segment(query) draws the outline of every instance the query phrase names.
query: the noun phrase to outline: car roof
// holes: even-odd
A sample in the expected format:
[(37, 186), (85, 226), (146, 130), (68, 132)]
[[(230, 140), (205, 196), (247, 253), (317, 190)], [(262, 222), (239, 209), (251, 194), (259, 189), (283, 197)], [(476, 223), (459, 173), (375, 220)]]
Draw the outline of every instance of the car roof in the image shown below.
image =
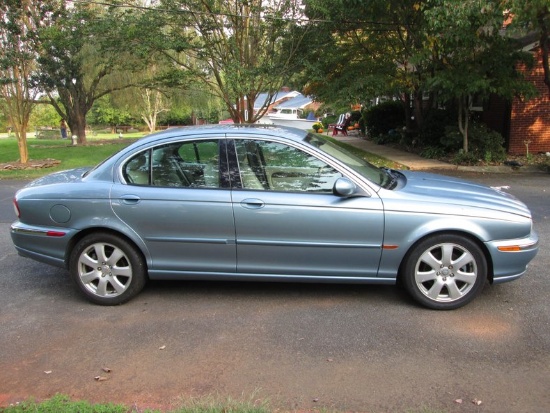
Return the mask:
[(278, 125), (264, 124), (208, 124), (210, 125), (188, 126), (168, 128), (164, 131), (152, 134), (140, 139), (140, 144), (145, 144), (166, 138), (179, 137), (197, 137), (197, 135), (215, 135), (240, 136), (257, 136), (260, 134), (282, 137), (294, 141), (302, 141), (307, 136), (308, 132), (300, 129)]

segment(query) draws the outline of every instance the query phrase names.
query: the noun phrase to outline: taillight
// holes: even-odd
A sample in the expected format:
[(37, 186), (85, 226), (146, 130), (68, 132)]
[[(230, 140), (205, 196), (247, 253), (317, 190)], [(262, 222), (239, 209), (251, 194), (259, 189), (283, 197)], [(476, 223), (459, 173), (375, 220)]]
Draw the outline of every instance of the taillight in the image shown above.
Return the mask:
[(20, 210), (16, 199), (14, 197), (13, 204), (15, 213), (18, 218), (20, 218)]

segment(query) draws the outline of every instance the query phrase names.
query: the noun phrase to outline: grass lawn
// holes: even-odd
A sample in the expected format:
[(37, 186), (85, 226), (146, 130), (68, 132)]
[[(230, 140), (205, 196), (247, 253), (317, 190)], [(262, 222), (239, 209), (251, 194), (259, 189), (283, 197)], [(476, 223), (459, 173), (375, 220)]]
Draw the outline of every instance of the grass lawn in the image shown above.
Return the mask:
[(34, 161), (49, 159), (60, 161), (58, 165), (46, 168), (12, 169), (3, 168), (1, 164), (13, 162), (19, 160), (19, 152), (17, 142), (13, 135), (9, 138), (0, 137), (0, 179), (30, 179), (39, 177), (52, 172), (84, 166), (93, 166), (146, 134), (141, 133), (127, 134), (121, 139), (115, 134), (100, 134), (87, 138), (88, 145), (84, 146), (77, 145), (73, 146), (70, 140), (53, 140), (28, 138), (29, 160)]
[[(53, 140), (28, 138), (29, 160), (34, 161), (42, 161), (48, 159), (59, 161), (59, 163), (47, 168), (10, 169), (9, 163), (16, 162), (19, 158), (18, 146), (15, 137), (7, 137), (7, 134), (0, 134), (0, 179), (19, 179), (23, 180), (36, 178), (52, 172), (86, 166), (94, 166), (109, 156), (147, 134), (141, 133), (129, 133), (120, 138), (117, 134), (100, 133), (87, 138), (88, 145), (84, 146), (77, 145), (73, 146), (71, 140)], [(386, 159), (365, 152), (350, 145), (331, 139), (337, 144), (362, 157), (377, 166), (387, 166), (393, 168), (399, 168), (399, 166)]]

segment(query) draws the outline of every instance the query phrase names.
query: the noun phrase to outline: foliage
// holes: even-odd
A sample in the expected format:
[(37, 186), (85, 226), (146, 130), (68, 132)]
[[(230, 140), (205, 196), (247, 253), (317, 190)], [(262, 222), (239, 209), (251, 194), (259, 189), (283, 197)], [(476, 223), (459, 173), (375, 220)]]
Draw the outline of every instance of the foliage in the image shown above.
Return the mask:
[(505, 7), (508, 12), (511, 19), (511, 23), (507, 28), (513, 37), (535, 33), (538, 37), (540, 46), (542, 53), (542, 63), (544, 74), (544, 81), (547, 86), (550, 94), (550, 5), (548, 0), (532, 0), (528, 1), (522, 0), (505, 0)]
[(506, 153), (504, 147), (504, 139), (498, 132), (491, 130), (484, 124), (475, 122), (471, 125), (469, 133), (470, 141), (470, 152), (465, 152), (461, 150), (462, 139), (462, 135), (456, 126), (448, 126), (444, 137), (441, 143), (446, 147), (448, 151), (458, 151), (455, 162), (460, 163), (473, 164), (477, 163), (481, 160), (489, 163), (503, 161), (506, 157)]
[[(449, 0), (373, 0), (366, 2), (351, 0), (308, 0), (306, 10), (312, 29), (308, 42), (309, 50), (304, 50), (303, 77), (307, 91), (327, 103), (347, 103), (360, 101), (366, 104), (378, 97), (399, 97), (403, 103), (405, 125), (408, 133), (416, 128), (423, 132), (428, 144), (433, 144), (435, 137), (426, 135), (425, 123), (430, 111), (439, 103), (446, 104), (456, 102), (455, 122), (462, 131), (463, 150), (468, 151), (468, 126), (470, 106), (473, 97), (488, 97), (491, 93), (507, 99), (517, 95), (532, 96), (535, 90), (515, 71), (516, 63), (530, 61), (528, 54), (519, 51), (515, 42), (511, 38), (500, 35), (506, 3), (517, 3), (528, 9), (530, 3), (513, 0), (503, 2), (496, 0), (465, 1)], [(548, 4), (546, 0), (534, 0), (535, 5)], [(324, 59), (316, 58), (321, 53)]]
[[(420, 7), (426, 1), (376, 0), (365, 2), (350, 0), (309, 0), (305, 11), (310, 18), (311, 34), (308, 40), (308, 50), (304, 50), (304, 65), (303, 78), (306, 83), (306, 91), (322, 101), (338, 104), (363, 103), (369, 106), (370, 102), (381, 96), (393, 97), (400, 96), (404, 92), (403, 98), (409, 99), (409, 92), (420, 97), (423, 83), (432, 70), (415, 56), (426, 51), (424, 28), (425, 24), (424, 11)], [(404, 111), (409, 111), (411, 106), (403, 100)], [(422, 118), (421, 114), (414, 114), (417, 121)], [(324, 59), (318, 59), (317, 54), (322, 54)], [(416, 109), (422, 110), (422, 106), (417, 104)], [(412, 117), (407, 115), (406, 122)]]
[(489, 0), (484, 1), (480, 9), (480, 2), (457, 2), (453, 0), (434, 0), (424, 9), (428, 21), (427, 30), (429, 43), (434, 51), (429, 59), (435, 59), (434, 73), (425, 86), (432, 92), (437, 92), (438, 96), (446, 100), (455, 100), (457, 104), (457, 122), (462, 138), (462, 149), (466, 154), (469, 150), (469, 114), (472, 98), (476, 96), (484, 98), (494, 94), (508, 99), (517, 94), (530, 95), (534, 92), (532, 86), (527, 84), (515, 69), (515, 64), (520, 61), (527, 62), (529, 58), (528, 54), (518, 51), (512, 40), (501, 35), (500, 30), (502, 26), (504, 11), (500, 2)]
[(387, 101), (366, 110), (363, 115), (366, 125), (367, 130), (371, 138), (375, 138), (380, 136), (387, 135), (392, 130), (400, 130), (403, 128), (405, 121), (405, 116), (402, 104), (398, 101)]
[(113, 128), (118, 125), (127, 125), (134, 122), (134, 120), (129, 112), (115, 107), (112, 102), (109, 96), (103, 96), (95, 101), (93, 106), (90, 111), (87, 119), (93, 124), (109, 125)]
[[(80, 3), (55, 2), (55, 7), (49, 15), (40, 20), (36, 36), (36, 48), (39, 54), (38, 62), (41, 73), (38, 79), (39, 84), (46, 92), (52, 104), (56, 109), (60, 117), (66, 120), (73, 134), (78, 136), (78, 143), (86, 143), (86, 116), (96, 100), (114, 91), (129, 87), (133, 84), (129, 74), (141, 68), (140, 61), (133, 59), (129, 51), (123, 49), (115, 30), (121, 24), (119, 13), (110, 9), (109, 13), (104, 6)], [(117, 51), (104, 49), (103, 41), (107, 41), (111, 44), (121, 46)]]
[(2, 107), (5, 111), (11, 127), (14, 129), (19, 145), (19, 156), (22, 163), (26, 163), (28, 159), (27, 140), (27, 130), (35, 99), (38, 95), (39, 90), (34, 86), (33, 79), (36, 75), (36, 56), (33, 46), (33, 38), (37, 25), (32, 16), (42, 16), (47, 10), (47, 2), (23, 2), (15, 0), (5, 0), (0, 5), (0, 97), (3, 101)]
[(429, 112), (422, 127), (419, 131), (417, 139), (419, 146), (427, 148), (441, 145), (441, 138), (444, 138), (446, 127), (455, 123), (453, 115), (449, 110), (441, 109), (435, 109)]
[(159, 124), (164, 125), (170, 126), (179, 125), (192, 125), (192, 112), (190, 108), (175, 107), (164, 113), (160, 114), (159, 119)]
[(420, 153), (421, 156), (428, 159), (440, 159), (444, 157), (446, 153), (445, 149), (443, 147), (439, 146), (426, 146)]
[(58, 114), (52, 106), (48, 102), (44, 101), (43, 103), (37, 104), (35, 105), (31, 114), (29, 127), (43, 127), (47, 126), (54, 127), (58, 127), (60, 123), (60, 118)]
[(136, 45), (139, 53), (160, 55), (170, 61), (175, 70), (172, 79), (178, 79), (186, 74), (205, 84), (218, 97), (223, 101), (234, 122), (253, 123), (265, 113), (269, 99), (259, 111), (255, 112), (254, 103), (260, 93), (265, 92), (273, 96), (293, 74), (297, 47), (303, 39), (296, 31), (295, 19), (301, 16), (301, 1), (267, 2), (260, 0), (243, 1), (237, 0), (212, 0), (207, 2), (199, 0), (160, 0), (157, 8), (152, 8), (145, 13), (135, 12), (136, 21), (132, 26), (133, 32), (128, 42)]

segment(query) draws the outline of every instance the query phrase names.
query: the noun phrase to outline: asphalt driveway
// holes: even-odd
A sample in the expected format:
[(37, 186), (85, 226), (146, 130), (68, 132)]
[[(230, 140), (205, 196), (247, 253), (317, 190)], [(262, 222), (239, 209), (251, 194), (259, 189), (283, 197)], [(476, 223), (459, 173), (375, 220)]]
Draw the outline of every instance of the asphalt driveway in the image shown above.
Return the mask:
[(137, 298), (122, 306), (105, 308), (89, 304), (80, 297), (64, 271), (17, 256), (9, 236), (9, 225), (14, 218), (11, 198), (22, 182), (0, 181), (0, 406), (30, 397), (47, 398), (59, 392), (80, 399), (126, 403), (140, 407), (170, 407), (178, 404), (180, 398), (213, 396), (222, 399), (267, 399), (272, 407), (287, 410), (335, 409), (349, 411), (401, 413), (428, 408), (449, 412), (549, 412), (550, 400), (550, 286), (548, 269), (550, 265), (550, 174), (490, 174), (462, 173), (467, 178), (493, 186), (504, 186), (530, 206), (541, 241), (541, 250), (524, 277), (512, 283), (486, 287), (480, 297), (466, 307), (450, 312), (437, 312), (418, 307), (397, 287), (243, 283), (167, 282), (150, 283)]

